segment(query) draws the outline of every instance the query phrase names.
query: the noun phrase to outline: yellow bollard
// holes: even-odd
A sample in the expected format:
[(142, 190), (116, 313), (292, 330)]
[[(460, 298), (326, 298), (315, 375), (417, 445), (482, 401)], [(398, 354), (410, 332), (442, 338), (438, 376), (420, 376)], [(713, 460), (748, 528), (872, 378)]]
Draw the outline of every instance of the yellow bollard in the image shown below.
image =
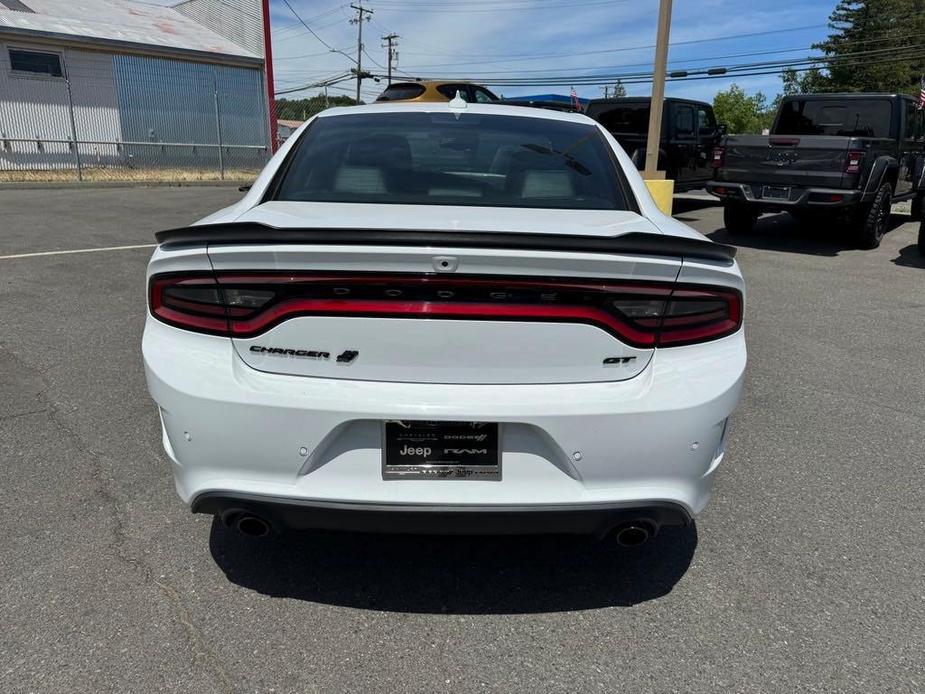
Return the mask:
[(674, 181), (662, 179), (658, 180), (648, 178), (645, 182), (652, 197), (660, 210), (665, 214), (671, 216), (672, 210), (674, 187)]

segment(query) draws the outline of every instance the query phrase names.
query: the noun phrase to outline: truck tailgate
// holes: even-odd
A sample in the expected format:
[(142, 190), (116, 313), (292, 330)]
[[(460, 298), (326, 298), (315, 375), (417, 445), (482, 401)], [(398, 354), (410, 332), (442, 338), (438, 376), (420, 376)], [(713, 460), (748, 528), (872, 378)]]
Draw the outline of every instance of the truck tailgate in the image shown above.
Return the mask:
[(838, 188), (843, 186), (845, 160), (851, 140), (847, 137), (809, 136), (743, 136), (729, 136), (726, 141), (725, 163), (718, 173), (718, 179), (726, 182), (813, 187)]

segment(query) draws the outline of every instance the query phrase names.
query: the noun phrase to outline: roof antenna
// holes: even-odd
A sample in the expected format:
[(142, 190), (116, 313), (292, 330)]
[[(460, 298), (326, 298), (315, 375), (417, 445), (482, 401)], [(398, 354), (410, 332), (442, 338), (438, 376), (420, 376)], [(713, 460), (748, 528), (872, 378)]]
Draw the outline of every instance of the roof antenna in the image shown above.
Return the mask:
[(457, 121), (462, 113), (459, 113), (467, 108), (467, 102), (462, 96), (461, 91), (457, 90), (455, 97), (448, 104), (449, 108), (456, 111), (455, 116)]

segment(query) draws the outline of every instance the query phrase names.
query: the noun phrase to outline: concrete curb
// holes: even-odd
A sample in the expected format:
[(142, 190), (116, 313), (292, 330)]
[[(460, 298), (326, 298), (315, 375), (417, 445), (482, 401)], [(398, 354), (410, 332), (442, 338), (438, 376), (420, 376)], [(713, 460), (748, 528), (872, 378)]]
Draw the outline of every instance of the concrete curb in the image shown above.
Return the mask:
[(244, 185), (249, 185), (252, 181), (237, 180), (239, 181), (195, 181), (171, 182), (149, 181), (104, 181), (82, 182), (75, 181), (47, 182), (0, 182), (0, 190), (63, 189), (106, 189), (110, 188), (179, 187), (238, 187)]

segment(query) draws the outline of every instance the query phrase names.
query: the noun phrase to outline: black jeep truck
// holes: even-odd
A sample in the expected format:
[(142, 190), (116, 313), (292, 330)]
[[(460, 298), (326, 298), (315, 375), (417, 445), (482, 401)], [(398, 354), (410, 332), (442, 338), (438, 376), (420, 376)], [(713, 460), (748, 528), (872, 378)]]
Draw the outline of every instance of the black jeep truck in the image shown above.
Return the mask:
[(715, 175), (706, 190), (723, 200), (726, 230), (733, 234), (749, 232), (762, 212), (787, 211), (800, 222), (837, 218), (848, 224), (862, 248), (876, 248), (888, 226), (891, 202), (912, 200), (914, 219), (920, 219), (925, 188), (925, 115), (912, 97), (895, 94), (855, 93), (796, 95), (783, 98), (769, 136), (739, 135), (726, 137), (713, 153)]
[[(711, 161), (714, 149), (725, 132), (724, 127), (717, 125), (712, 106), (704, 102), (667, 98), (664, 103), (659, 154), (657, 168), (666, 172), (666, 177), (675, 181), (675, 191), (680, 191), (702, 188), (712, 177)], [(622, 97), (589, 101), (585, 114), (597, 121), (611, 133), (631, 158), (639, 170), (644, 170), (651, 98)]]

